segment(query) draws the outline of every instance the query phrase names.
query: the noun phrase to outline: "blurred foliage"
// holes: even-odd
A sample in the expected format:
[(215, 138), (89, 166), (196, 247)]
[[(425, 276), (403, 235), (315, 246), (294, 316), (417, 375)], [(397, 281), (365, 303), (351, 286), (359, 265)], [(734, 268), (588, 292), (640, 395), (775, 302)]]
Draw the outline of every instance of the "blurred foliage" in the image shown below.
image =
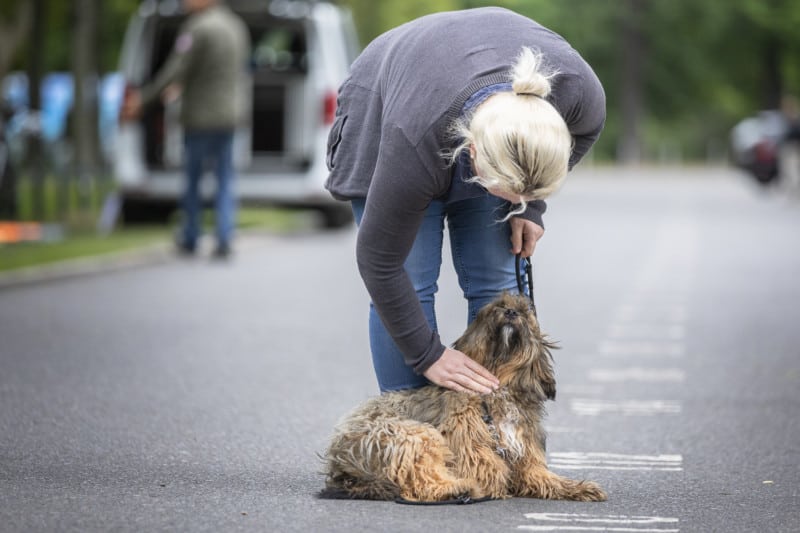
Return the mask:
[[(781, 94), (800, 94), (800, 2), (793, 0), (633, 0), (641, 3), (640, 29), (645, 37), (644, 61), (641, 80), (644, 104), (641, 120), (645, 155), (651, 159), (676, 157), (681, 154), (686, 158), (704, 158), (711, 152), (724, 150), (730, 128), (740, 119), (761, 109), (778, 107)], [(613, 158), (620, 133), (621, 55), (624, 44), (622, 27), (630, 13), (629, 3), (618, 0), (433, 0), (425, 1), (395, 0), (341, 0), (352, 9), (363, 44), (396, 25), (416, 17), (439, 11), (490, 5), (505, 7), (534, 19), (565, 37), (593, 67), (604, 84), (608, 100), (608, 120), (605, 131), (595, 149), (595, 155), (605, 159)]]
[[(621, 57), (625, 45), (623, 27), (631, 21), (631, 2), (639, 2), (638, 27), (644, 38), (644, 57), (640, 81), (643, 109), (638, 119), (646, 158), (654, 159), (680, 153), (685, 158), (705, 158), (710, 150), (725, 148), (729, 130), (738, 120), (761, 109), (777, 107), (782, 94), (800, 95), (800, 2), (792, 0), (510, 0), (338, 0), (352, 10), (362, 43), (397, 25), (428, 13), (489, 5), (506, 7), (540, 22), (565, 37), (593, 66), (606, 88), (608, 100), (608, 123), (594, 153), (598, 158), (613, 159), (622, 126), (620, 101), (624, 79)], [(115, 69), (124, 29), (140, 0), (103, 0), (100, 4), (99, 71)], [(74, 21), (71, 1), (46, 0), (45, 70), (69, 70), (69, 33)], [(0, 21), (9, 20), (19, 5), (30, 0), (0, 0)], [(12, 68), (25, 68), (27, 42), (17, 55)]]
[[(45, 18), (45, 42), (39, 45), (45, 47), (44, 60), (44, 71), (67, 71), (71, 69), (70, 46), (64, 44), (71, 42), (71, 29), (74, 25), (73, 1), (69, 0), (44, 0)], [(140, 0), (104, 0), (98, 2), (100, 23), (97, 47), (100, 73), (115, 70), (124, 33), (131, 15), (138, 7)], [(20, 5), (31, 0), (0, 0), (0, 20), (9, 19)], [(12, 65), (12, 69), (25, 70), (29, 47), (33, 44), (27, 41), (20, 48), (15, 61)]]

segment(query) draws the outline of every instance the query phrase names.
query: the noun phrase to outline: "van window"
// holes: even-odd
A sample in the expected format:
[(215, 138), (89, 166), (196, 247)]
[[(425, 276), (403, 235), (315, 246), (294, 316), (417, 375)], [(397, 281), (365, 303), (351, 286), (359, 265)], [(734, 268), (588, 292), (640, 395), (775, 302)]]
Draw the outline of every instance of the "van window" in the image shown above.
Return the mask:
[(267, 69), (275, 71), (288, 71), (303, 72), (307, 71), (306, 58), (306, 46), (305, 39), (301, 32), (295, 29), (281, 28), (253, 28), (253, 55), (252, 62), (255, 69)]
[(270, 157), (278, 156), (286, 163), (294, 157), (291, 137), (303, 127), (303, 113), (294, 102), (302, 99), (307, 83), (308, 66), (306, 31), (302, 24), (270, 18), (249, 18), (248, 23), (251, 30), (253, 93), (251, 135), (252, 150), (257, 164), (259, 155)]

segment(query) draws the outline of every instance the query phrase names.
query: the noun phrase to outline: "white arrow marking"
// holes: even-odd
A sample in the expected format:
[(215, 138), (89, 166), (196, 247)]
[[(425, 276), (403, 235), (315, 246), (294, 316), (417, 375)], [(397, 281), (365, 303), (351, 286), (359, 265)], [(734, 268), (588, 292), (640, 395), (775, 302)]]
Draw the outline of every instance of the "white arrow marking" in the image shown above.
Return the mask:
[(599, 352), (604, 355), (615, 356), (626, 356), (630, 355), (643, 356), (660, 356), (679, 357), (684, 355), (685, 349), (683, 343), (677, 342), (625, 341), (605, 341), (600, 343), (599, 348)]
[(661, 400), (639, 401), (635, 400), (615, 401), (608, 401), (588, 399), (576, 399), (571, 401), (571, 408), (574, 413), (585, 416), (595, 416), (603, 414), (620, 414), (628, 416), (634, 415), (647, 416), (659, 414), (676, 414), (681, 412), (681, 406), (679, 402), (667, 400)]
[(563, 513), (526, 513), (526, 518), (545, 524), (539, 525), (522, 525), (517, 528), (532, 531), (558, 531), (562, 530), (595, 531), (668, 532), (676, 532), (680, 530), (674, 527), (680, 522), (677, 518), (651, 516), (599, 515)]
[(549, 457), (549, 466), (555, 469), (575, 470), (580, 469), (621, 470), (677, 471), (682, 471), (682, 455), (630, 455), (599, 452), (550, 452)]
[(588, 375), (589, 380), (597, 382), (608, 383), (632, 381), (637, 382), (663, 382), (680, 383), (685, 381), (685, 371), (675, 368), (652, 368), (632, 367), (621, 369), (599, 369), (591, 370)]

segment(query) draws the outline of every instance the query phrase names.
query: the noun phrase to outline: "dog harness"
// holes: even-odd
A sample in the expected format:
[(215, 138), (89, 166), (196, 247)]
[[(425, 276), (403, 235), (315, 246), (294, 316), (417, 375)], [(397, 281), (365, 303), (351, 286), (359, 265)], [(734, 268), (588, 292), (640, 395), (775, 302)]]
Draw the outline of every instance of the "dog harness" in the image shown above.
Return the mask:
[(487, 402), (483, 399), (482, 404), (483, 413), (482, 418), (485, 423), (486, 424), (495, 446), (495, 451), (502, 459), (506, 460), (508, 455), (508, 450), (501, 445), (500, 436), (495, 423), (488, 406)]

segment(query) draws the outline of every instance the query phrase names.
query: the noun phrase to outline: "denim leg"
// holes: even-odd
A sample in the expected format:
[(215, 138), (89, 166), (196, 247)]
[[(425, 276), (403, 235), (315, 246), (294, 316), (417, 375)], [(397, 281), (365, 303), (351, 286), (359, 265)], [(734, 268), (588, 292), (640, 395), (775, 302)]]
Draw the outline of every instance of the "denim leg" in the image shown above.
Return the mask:
[(235, 178), (232, 155), (233, 131), (216, 133), (215, 140), (216, 171), (217, 185), (215, 211), (217, 245), (223, 245), (231, 242), (235, 226), (237, 205), (235, 194)]
[[(437, 330), (435, 314), (435, 294), (439, 288), (437, 282), (440, 270), (443, 233), (444, 207), (441, 202), (432, 202), (425, 216), (409, 255), (404, 265), (416, 291), (427, 320), (432, 329)], [(381, 392), (421, 387), (429, 383), (425, 377), (417, 374), (405, 363), (403, 355), (385, 328), (371, 302), (370, 304), (369, 321), (369, 334), (373, 365)], [(352, 205), (356, 223), (360, 225), (365, 205), (365, 199), (352, 200)]]
[(206, 138), (202, 133), (186, 132), (184, 137), (185, 145), (185, 164), (186, 182), (182, 201), (183, 217), (182, 244), (187, 247), (195, 248), (200, 233), (200, 220), (201, 208), (199, 194), (199, 188), (203, 172), (204, 157), (206, 152)]
[(451, 203), (447, 207), (448, 228), (451, 244), (451, 251), (454, 265), (461, 288), (468, 303), (468, 323), (472, 322), (481, 308), (505, 290), (517, 292), (515, 269), (515, 256), (511, 253), (510, 226), (509, 222), (498, 222), (507, 214), (508, 202), (486, 194), (486, 196)]

